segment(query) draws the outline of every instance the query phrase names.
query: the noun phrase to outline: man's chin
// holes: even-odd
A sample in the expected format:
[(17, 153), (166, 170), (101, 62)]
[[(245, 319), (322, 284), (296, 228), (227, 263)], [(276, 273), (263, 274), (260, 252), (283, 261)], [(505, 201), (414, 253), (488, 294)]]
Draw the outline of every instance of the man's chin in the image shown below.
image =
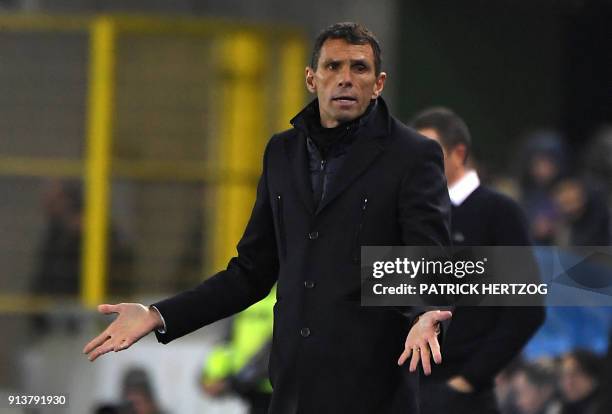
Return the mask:
[(337, 113), (335, 118), (339, 125), (340, 124), (350, 122), (356, 119), (360, 116), (365, 112), (365, 109), (362, 110), (338, 111), (340, 112)]

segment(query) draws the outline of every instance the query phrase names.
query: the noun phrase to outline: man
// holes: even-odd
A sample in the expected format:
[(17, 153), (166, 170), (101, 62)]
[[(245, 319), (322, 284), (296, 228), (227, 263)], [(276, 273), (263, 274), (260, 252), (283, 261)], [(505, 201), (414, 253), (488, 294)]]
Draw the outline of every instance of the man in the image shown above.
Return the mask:
[[(514, 358), (544, 320), (543, 308), (493, 307), (459, 307), (454, 310), (453, 322), (446, 334), (444, 348), (445, 360), (443, 365), (433, 370), (431, 377), (422, 378), (420, 386), (421, 414), (445, 413), (456, 414), (470, 413), (489, 414), (498, 413), (493, 389), (494, 377), (509, 362)], [(519, 206), (511, 199), (481, 185), (477, 173), (466, 165), (471, 145), (470, 133), (464, 121), (451, 110), (444, 108), (430, 108), (418, 114), (412, 124), (418, 132), (440, 143), (443, 149), (445, 170), (452, 207), (451, 220), (451, 233), (454, 246), (530, 246), (526, 220)]]
[(154, 329), (160, 342), (165, 343), (245, 308), (266, 296), (278, 279), (270, 369), (273, 394), (269, 413), (414, 413), (416, 402), (407, 368), (399, 366), (411, 356), (410, 370), (415, 371), (420, 360), (425, 372), (431, 372), (430, 358), (441, 361), (436, 333), (440, 321), (448, 319), (451, 312), (432, 311), (423, 313), (414, 322), (392, 308), (368, 308), (360, 306), (360, 286), (359, 245), (447, 245), (450, 241), (448, 226), (449, 204), (442, 167), (443, 157), (439, 145), (422, 137), (391, 116), (381, 95), (387, 75), (381, 71), (380, 45), (371, 32), (356, 23), (339, 23), (325, 29), (316, 40), (310, 66), (306, 68), (306, 87), (318, 97), (292, 120), (293, 128), (272, 137), (265, 150), (262, 173), (252, 214), (237, 249), (239, 254), (228, 263), (228, 268), (191, 290), (148, 307), (137, 304), (101, 305), (101, 313), (120, 313), (115, 321), (83, 349), (92, 360), (109, 351), (124, 349)]

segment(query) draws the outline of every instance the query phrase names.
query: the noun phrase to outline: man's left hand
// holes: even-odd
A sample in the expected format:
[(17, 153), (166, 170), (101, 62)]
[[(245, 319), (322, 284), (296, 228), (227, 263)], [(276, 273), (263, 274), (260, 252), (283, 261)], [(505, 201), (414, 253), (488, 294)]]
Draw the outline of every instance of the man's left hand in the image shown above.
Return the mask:
[(417, 368), (420, 360), (425, 375), (431, 375), (431, 357), (437, 365), (442, 362), (440, 347), (437, 337), (440, 331), (440, 322), (451, 318), (453, 314), (449, 311), (441, 311), (440, 310), (427, 312), (421, 315), (408, 333), (405, 344), (405, 348), (398, 361), (398, 365), (402, 365), (408, 358), (412, 356), (409, 369), (413, 373)]

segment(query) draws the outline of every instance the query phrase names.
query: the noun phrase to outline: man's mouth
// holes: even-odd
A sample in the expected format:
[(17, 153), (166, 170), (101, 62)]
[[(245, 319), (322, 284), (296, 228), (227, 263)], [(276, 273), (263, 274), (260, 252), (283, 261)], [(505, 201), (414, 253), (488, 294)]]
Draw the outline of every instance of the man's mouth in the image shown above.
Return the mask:
[(333, 97), (332, 100), (341, 104), (351, 104), (357, 102), (357, 99), (354, 97), (350, 96), (346, 96), (342, 95), (342, 96)]

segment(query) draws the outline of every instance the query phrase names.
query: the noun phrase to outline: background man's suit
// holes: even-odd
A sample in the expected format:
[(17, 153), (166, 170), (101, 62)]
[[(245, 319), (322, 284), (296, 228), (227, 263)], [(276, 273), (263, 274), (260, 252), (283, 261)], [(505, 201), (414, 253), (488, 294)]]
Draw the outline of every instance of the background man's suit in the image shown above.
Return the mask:
[(316, 108), (316, 101), (304, 109), (293, 121), (295, 128), (273, 136), (265, 150), (263, 172), (258, 186), (256, 203), (244, 234), (238, 245), (238, 256), (233, 258), (226, 269), (192, 290), (155, 304), (166, 322), (166, 334), (156, 333), (160, 342), (167, 343), (207, 324), (230, 315), (265, 297), (278, 277), (277, 298), (270, 369), (274, 390), (270, 412), (276, 414), (307, 413), (416, 413), (415, 395), (410, 383), (407, 366), (396, 366), (412, 321), (391, 308), (366, 308), (360, 306), (360, 277), (357, 251), (361, 245), (449, 245), (449, 201), (443, 170), (443, 155), (438, 144), (420, 136), (390, 116), (383, 100), (379, 98), (367, 115), (362, 118), (351, 132), (355, 136), (321, 201), (314, 203), (309, 170), (309, 156), (306, 142), (308, 131), (302, 123)]
[[(499, 413), (493, 389), (495, 375), (504, 368), (509, 361), (520, 353), (522, 348), (544, 320), (544, 309), (539, 307), (455, 307), (453, 314), (453, 322), (446, 333), (443, 349), (443, 364), (432, 369), (432, 376), (421, 378), (421, 414), (435, 414), (441, 412), (449, 414), (494, 414)], [(480, 185), (476, 173), (472, 171), (464, 176), (457, 187), (473, 184), (460, 194), (451, 192), (452, 208), (451, 213), (453, 245), (458, 246), (526, 246), (531, 245), (525, 216), (517, 203), (504, 195)], [(446, 382), (454, 376), (462, 376), (474, 387), (473, 393), (464, 393), (451, 389)], [(520, 268), (524, 270), (531, 266), (537, 266), (529, 256)]]

